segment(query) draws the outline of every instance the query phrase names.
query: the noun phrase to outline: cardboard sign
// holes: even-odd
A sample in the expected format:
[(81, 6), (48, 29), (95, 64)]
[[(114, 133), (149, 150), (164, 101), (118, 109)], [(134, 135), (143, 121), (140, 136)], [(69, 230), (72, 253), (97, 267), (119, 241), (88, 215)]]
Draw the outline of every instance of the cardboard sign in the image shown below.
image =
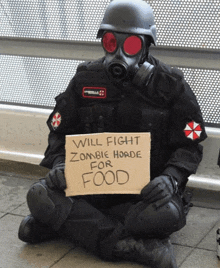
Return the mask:
[(102, 133), (98, 134), (76, 135), (66, 135), (66, 161), (65, 174), (67, 186), (66, 191), (66, 196), (98, 194), (139, 194), (141, 190), (150, 180), (150, 133)]

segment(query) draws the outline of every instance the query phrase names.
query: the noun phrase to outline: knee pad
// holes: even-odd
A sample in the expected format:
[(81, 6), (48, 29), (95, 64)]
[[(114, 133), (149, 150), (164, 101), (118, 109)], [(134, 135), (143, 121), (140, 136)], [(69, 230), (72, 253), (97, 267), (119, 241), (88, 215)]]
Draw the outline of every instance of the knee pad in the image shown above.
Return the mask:
[(40, 221), (44, 223), (48, 222), (51, 216), (55, 211), (55, 205), (54, 203), (48, 195), (48, 191), (45, 185), (44, 185), (40, 182), (38, 182), (31, 186), (31, 187), (27, 194), (27, 203), (31, 213), (35, 219)]
[(126, 228), (134, 235), (143, 235), (149, 237), (156, 237), (161, 238), (166, 237), (179, 230), (186, 225), (186, 219), (181, 198), (179, 196), (175, 196), (172, 200), (165, 205), (159, 208), (155, 208), (154, 204), (146, 205), (143, 201), (139, 202), (136, 206), (136, 213), (132, 213), (128, 217), (125, 222)]
[(57, 192), (52, 190), (48, 188), (44, 180), (42, 180), (32, 185), (27, 194), (27, 203), (30, 211), (33, 217), (40, 222), (47, 225), (51, 226), (54, 230), (58, 230), (68, 216), (71, 210), (72, 206), (72, 199), (65, 197), (64, 193)]

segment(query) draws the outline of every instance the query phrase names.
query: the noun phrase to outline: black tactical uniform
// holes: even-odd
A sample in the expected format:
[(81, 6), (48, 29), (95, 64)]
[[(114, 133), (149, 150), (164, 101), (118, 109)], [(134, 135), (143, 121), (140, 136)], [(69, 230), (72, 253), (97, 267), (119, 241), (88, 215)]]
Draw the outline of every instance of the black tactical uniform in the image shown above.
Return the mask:
[[(196, 172), (198, 165), (202, 158), (202, 147), (199, 143), (206, 138), (202, 116), (195, 97), (189, 86), (184, 79), (180, 71), (171, 68), (166, 65), (161, 63), (153, 57), (149, 55), (148, 60), (155, 68), (153, 76), (147, 86), (140, 88), (127, 82), (120, 84), (115, 83), (108, 76), (103, 67), (103, 59), (93, 62), (87, 62), (82, 64), (78, 67), (77, 72), (65, 92), (59, 95), (56, 99), (57, 105), (47, 121), (50, 130), (49, 139), (49, 145), (47, 149), (41, 165), (51, 169), (60, 162), (65, 162), (65, 135), (72, 134), (79, 134), (103, 132), (151, 132), (151, 179), (153, 179), (161, 174), (173, 176), (178, 185), (178, 195), (182, 197), (189, 175)], [(88, 202), (99, 209), (108, 209), (113, 206), (123, 203), (120, 212), (125, 210), (129, 207), (128, 203), (136, 203), (141, 200), (141, 196), (129, 195), (96, 195), (84, 197)], [(173, 226), (169, 229), (164, 228), (164, 233), (160, 233), (157, 229), (153, 230), (151, 229), (153, 236), (163, 237), (165, 234), (169, 234), (179, 229), (185, 225), (185, 216), (181, 214), (181, 219), (178, 226)], [(59, 125), (54, 124), (54, 116), (59, 115)], [(167, 225), (171, 226), (169, 219)], [(137, 221), (133, 223), (137, 227)]]
[[(189, 86), (185, 81), (180, 71), (171, 68), (166, 65), (161, 63), (150, 55), (148, 61), (156, 67), (154, 74), (149, 84), (143, 88), (139, 88), (129, 83), (125, 83), (121, 85), (114, 84), (109, 78), (102, 66), (103, 59), (93, 62), (84, 63), (79, 66), (76, 74), (70, 83), (66, 91), (58, 96), (56, 99), (57, 104), (47, 123), (50, 129), (49, 144), (41, 165), (46, 167), (51, 168), (58, 162), (65, 162), (65, 135), (74, 134), (105, 132), (150, 132), (152, 141), (151, 146), (151, 180), (161, 174), (169, 174), (174, 172), (179, 188), (183, 191), (187, 182), (189, 175), (196, 172), (198, 165), (202, 158), (202, 146), (198, 144), (206, 137), (202, 116), (195, 97)], [(57, 127), (53, 127), (53, 117), (57, 112), (61, 115), (60, 125)], [(189, 134), (187, 131), (187, 127), (192, 121), (195, 126)], [(100, 98), (100, 90), (106, 92)], [(195, 130), (197, 125), (198, 132)]]
[[(50, 129), (49, 144), (41, 165), (51, 169), (46, 178), (33, 185), (27, 194), (27, 200), (32, 216), (23, 220), (20, 227), (19, 236), (23, 241), (36, 242), (57, 234), (70, 238), (107, 259), (117, 258), (136, 261), (159, 268), (177, 267), (168, 243), (162, 240), (185, 225), (188, 208), (188, 204), (184, 202), (183, 195), (188, 178), (191, 174), (195, 173), (202, 158), (202, 147), (199, 143), (206, 138), (203, 120), (199, 106), (193, 93), (180, 71), (170, 67), (160, 62), (147, 52), (147, 39), (140, 37), (142, 47), (133, 58), (129, 55), (113, 58), (112, 55), (117, 54), (120, 49), (120, 45), (127, 40), (130, 34), (146, 35), (151, 37), (151, 42), (155, 44), (155, 29), (150, 16), (150, 26), (147, 19), (145, 26), (140, 20), (140, 28), (131, 27), (124, 37), (123, 33), (127, 28), (109, 36), (117, 39), (118, 45), (111, 51), (112, 40), (106, 45), (110, 52), (105, 57), (93, 62), (87, 62), (80, 64), (75, 75), (71, 81), (65, 92), (56, 97), (56, 105), (47, 122)], [(69, 198), (64, 195), (65, 183), (63, 172), (65, 164), (65, 135), (96, 133), (99, 132), (151, 132), (151, 159), (150, 168), (151, 182), (142, 189), (140, 195), (96, 195), (78, 196)], [(132, 14), (130, 8), (139, 14), (144, 8), (149, 15), (149, 6), (143, 1), (115, 0), (108, 6), (112, 7), (107, 12), (106, 20), (100, 28), (103, 32), (106, 27), (117, 32), (117, 25), (113, 27), (114, 15), (111, 24), (106, 23), (119, 8), (128, 9), (128, 14)], [(138, 64), (131, 65), (137, 60), (141, 67), (136, 70), (133, 78), (131, 74), (127, 75), (127, 70), (136, 68)], [(137, 4), (144, 5), (141, 10)], [(110, 72), (114, 69), (116, 77)], [(145, 28), (150, 27), (145, 34)], [(40, 235), (36, 236), (36, 229)]]

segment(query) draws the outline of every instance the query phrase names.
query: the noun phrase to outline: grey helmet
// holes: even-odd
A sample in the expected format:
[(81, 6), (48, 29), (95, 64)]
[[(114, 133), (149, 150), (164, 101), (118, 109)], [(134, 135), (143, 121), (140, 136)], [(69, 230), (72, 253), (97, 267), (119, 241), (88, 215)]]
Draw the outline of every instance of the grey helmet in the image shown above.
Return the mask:
[(149, 4), (142, 0), (112, 0), (106, 10), (104, 16), (97, 34), (97, 38), (101, 38), (104, 31), (114, 31), (118, 32), (135, 34), (146, 35), (151, 37), (151, 43), (156, 44), (156, 28), (154, 20), (154, 16), (153, 11)]

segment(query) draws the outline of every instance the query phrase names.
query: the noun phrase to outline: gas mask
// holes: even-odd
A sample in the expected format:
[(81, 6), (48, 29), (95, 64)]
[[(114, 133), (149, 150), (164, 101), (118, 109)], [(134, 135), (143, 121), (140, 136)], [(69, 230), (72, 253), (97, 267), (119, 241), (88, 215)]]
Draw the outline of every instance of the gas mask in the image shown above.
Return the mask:
[(105, 68), (112, 78), (118, 80), (132, 79), (143, 63), (147, 53), (147, 44), (146, 40), (143, 35), (135, 35), (123, 33), (109, 32), (105, 32), (102, 38), (102, 45), (106, 53), (105, 59), (103, 63)]

